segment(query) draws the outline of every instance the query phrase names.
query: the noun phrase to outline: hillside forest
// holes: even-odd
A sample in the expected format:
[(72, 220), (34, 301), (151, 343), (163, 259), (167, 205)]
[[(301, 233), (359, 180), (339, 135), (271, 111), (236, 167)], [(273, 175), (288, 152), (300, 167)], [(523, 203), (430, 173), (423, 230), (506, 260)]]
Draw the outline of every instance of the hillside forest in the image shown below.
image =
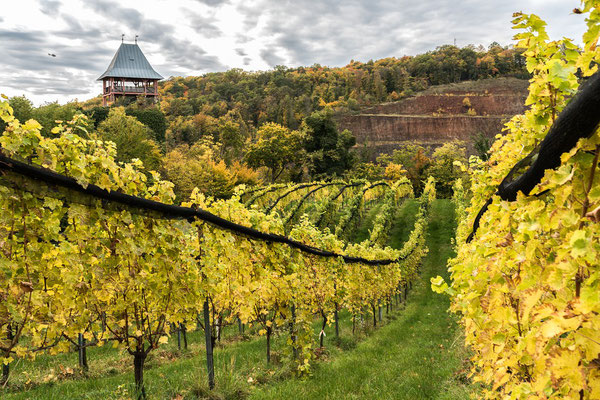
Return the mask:
[[(100, 97), (81, 102), (49, 103), (36, 107), (23, 95), (8, 99), (18, 120), (36, 119), (42, 126), (42, 134), (49, 137), (58, 123), (70, 121), (73, 133), (86, 137), (114, 141), (117, 147), (119, 161), (141, 160), (147, 171), (156, 171), (175, 184), (175, 193), (183, 199), (196, 187), (211, 197), (228, 198), (236, 185), (327, 179), (338, 177), (376, 180), (407, 175), (418, 194), (422, 189), (424, 178), (430, 175), (436, 177), (438, 197), (451, 195), (450, 181), (462, 174), (453, 161), (467, 161), (463, 142), (451, 142), (432, 151), (417, 144), (403, 145), (391, 154), (385, 154), (370, 163), (366, 146), (357, 146), (353, 132), (337, 130), (336, 116), (356, 112), (362, 108), (409, 97), (434, 85), (510, 76), (520, 78), (528, 77), (522, 50), (493, 43), (488, 48), (471, 46), (461, 48), (447, 45), (420, 55), (388, 58), (366, 62), (351, 61), (346, 67), (330, 68), (316, 64), (309, 67), (290, 68), (278, 66), (268, 71), (250, 72), (239, 69), (188, 77), (172, 77), (159, 84), (160, 102), (151, 103), (142, 98), (102, 108)], [(486, 159), (489, 145), (482, 137), (475, 145), (482, 159)]]

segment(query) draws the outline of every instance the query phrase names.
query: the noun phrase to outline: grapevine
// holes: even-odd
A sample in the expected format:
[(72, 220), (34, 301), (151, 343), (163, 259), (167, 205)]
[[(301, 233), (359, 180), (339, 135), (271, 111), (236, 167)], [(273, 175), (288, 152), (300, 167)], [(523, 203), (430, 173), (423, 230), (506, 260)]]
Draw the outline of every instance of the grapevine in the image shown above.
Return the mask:
[[(473, 368), (475, 379), (484, 385), (482, 396), (489, 399), (600, 399), (600, 370), (597, 363), (600, 347), (598, 336), (600, 325), (600, 276), (598, 271), (599, 231), (592, 213), (600, 204), (598, 188), (598, 164), (600, 141), (597, 131), (590, 137), (581, 139), (562, 155), (559, 168), (546, 170), (541, 179), (527, 195), (520, 192), (512, 198), (493, 195), (497, 187), (536, 162), (536, 155), (547, 132), (561, 120), (561, 113), (579, 87), (578, 76), (588, 77), (596, 73), (600, 54), (596, 48), (600, 30), (600, 2), (583, 1), (578, 13), (585, 14), (588, 31), (583, 35), (583, 49), (568, 39), (549, 41), (544, 22), (535, 15), (515, 14), (515, 28), (522, 30), (517, 36), (518, 46), (526, 49), (527, 65), (533, 76), (527, 101), (532, 106), (525, 114), (514, 118), (507, 124), (508, 133), (493, 145), (489, 163), (475, 162), (472, 169), (472, 196), (467, 209), (458, 211), (465, 215), (457, 231), (458, 255), (449, 264), (452, 281), (449, 285), (440, 278), (432, 279), (433, 290), (448, 293), (452, 298), (452, 310), (461, 314), (468, 344), (475, 352)], [(464, 243), (478, 214), (471, 242)]]
[[(15, 119), (7, 102), (0, 102), (0, 115), (8, 126), (0, 140), (5, 173), (0, 188), (0, 269), (6, 280), (0, 288), (0, 330), (11, 334), (0, 337), (0, 349), (4, 363), (9, 364), (16, 358), (34, 357), (41, 352), (55, 353), (68, 351), (74, 337), (81, 335), (91, 345), (102, 346), (110, 342), (131, 354), (139, 397), (145, 397), (144, 364), (147, 355), (168, 341), (172, 327), (184, 324), (192, 330), (200, 310), (212, 311), (212, 323), (204, 326), (209, 337), (216, 335), (207, 329), (238, 319), (245, 324), (257, 324), (269, 340), (276, 327), (293, 325), (290, 336), (299, 371), (308, 371), (316, 340), (309, 328), (315, 313), (323, 317), (324, 324), (329, 324), (338, 306), (354, 310), (388, 301), (413, 274), (424, 251), (424, 243), (412, 237), (406, 245), (412, 249), (396, 250), (363, 244), (348, 246), (334, 235), (319, 230), (304, 219), (290, 231), (291, 239), (284, 238), (284, 223), (277, 213), (268, 214), (240, 203), (239, 195), (227, 200), (208, 199), (195, 190), (186, 204), (169, 208), (175, 198), (171, 183), (161, 180), (157, 173), (144, 171), (140, 161), (124, 164), (115, 162), (115, 144), (80, 137), (73, 132), (86, 120), (81, 114), (55, 129), (53, 138), (41, 137), (39, 124), (32, 120), (22, 124)], [(51, 184), (32, 180), (36, 173), (52, 178)], [(113, 198), (123, 202), (123, 207), (109, 207), (105, 202)], [(388, 186), (378, 182), (361, 190), (361, 200), (368, 189)], [(127, 202), (150, 207), (146, 213)], [(179, 215), (176, 219), (164, 218), (169, 212)], [(19, 175), (18, 165), (31, 175)], [(197, 215), (205, 216), (211, 223), (198, 219)], [(252, 234), (273, 240), (255, 239)]]

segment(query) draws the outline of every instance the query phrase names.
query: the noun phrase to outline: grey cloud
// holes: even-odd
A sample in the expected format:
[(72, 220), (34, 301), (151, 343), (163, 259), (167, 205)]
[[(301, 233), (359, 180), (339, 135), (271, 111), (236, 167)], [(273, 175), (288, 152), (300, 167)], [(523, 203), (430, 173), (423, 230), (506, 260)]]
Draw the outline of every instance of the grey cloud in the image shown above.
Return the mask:
[(285, 63), (285, 59), (278, 55), (277, 52), (282, 50), (281, 48), (274, 46), (270, 46), (260, 50), (260, 54), (261, 58), (266, 61), (269, 66), (283, 65)]
[[(98, 63), (110, 54), (106, 49), (93, 47), (68, 46), (53, 42), (47, 33), (40, 31), (23, 32), (0, 30), (0, 39), (10, 39), (8, 40), (0, 40), (0, 51), (3, 55), (3, 61), (5, 65), (25, 71), (59, 71), (65, 68), (88, 70), (97, 68)], [(49, 57), (48, 53), (56, 54), (56, 57)]]
[(239, 34), (236, 34), (236, 43), (240, 44), (244, 44), (249, 42), (253, 40), (252, 39), (250, 36), (241, 34), (237, 33)]
[(52, 16), (57, 16), (60, 10), (61, 4), (62, 3), (58, 0), (40, 0), (40, 9), (43, 13)]
[(86, 5), (95, 11), (99, 14), (109, 18), (109, 21), (116, 21), (124, 23), (129, 27), (135, 29), (139, 29), (141, 26), (144, 19), (143, 15), (138, 11), (136, 9), (123, 7), (116, 2), (111, 0), (94, 0), (96, 1), (86, 2)]
[(204, 37), (209, 38), (214, 38), (222, 36), (223, 32), (212, 22), (213, 18), (194, 13), (188, 10), (190, 22), (192, 27), (196, 32)]
[(211, 7), (216, 7), (224, 5), (229, 3), (229, 1), (227, 0), (195, 0), (201, 3)]
[(22, 45), (22, 43), (34, 43), (40, 41), (40, 36), (43, 37), (47, 34), (40, 32), (34, 32), (30, 31), (26, 32), (20, 31), (16, 31), (0, 30), (0, 39), (5, 39), (4, 44)]
[[(102, 47), (96, 46), (69, 46), (56, 39), (51, 32), (33, 30), (25, 32), (21, 31), (0, 29), (0, 52), (3, 56), (1, 61), (3, 76), (1, 86), (26, 91), (33, 94), (81, 94), (93, 92), (97, 75), (91, 72), (109, 63), (105, 60), (111, 56), (110, 51)], [(55, 54), (52, 58), (48, 53)]]
[(60, 30), (54, 32), (54, 36), (55, 35), (69, 39), (92, 39), (95, 41), (92, 43), (98, 43), (99, 39), (108, 39), (107, 35), (101, 30), (93, 26), (84, 26), (75, 18), (70, 15), (62, 14), (61, 16), (67, 25), (67, 29)]
[[(237, 5), (237, 10), (244, 16), (244, 20), (243, 25), (244, 31), (248, 31), (256, 27), (262, 14), (264, 13), (266, 7), (268, 7), (268, 4), (264, 4), (264, 0), (253, 3), (242, 1)], [(275, 7), (280, 7), (280, 4), (275, 4), (274, 3)]]
[(224, 70), (228, 68), (220, 62), (216, 56), (208, 55), (204, 49), (186, 39), (179, 38), (176, 34), (174, 27), (157, 20), (144, 18), (140, 12), (134, 9), (123, 7), (113, 0), (98, 0), (89, 5), (98, 13), (123, 25), (140, 36), (142, 47), (144, 41), (157, 44), (168, 63), (163, 70), (157, 64), (156, 69), (164, 76), (174, 75), (178, 69), (185, 69), (193, 71), (207, 71)]
[(247, 55), (247, 54), (243, 48), (236, 48), (235, 51), (237, 55), (242, 56), (242, 57)]
[(69, 95), (86, 93), (92, 91), (93, 91), (95, 85), (85, 78), (71, 78), (67, 80), (63, 80), (57, 83), (56, 77), (34, 77), (21, 76), (10, 79), (9, 87), (26, 91), (36, 95), (53, 94), (60, 94)]
[[(286, 63), (293, 65), (309, 65), (316, 63), (333, 66), (344, 65), (351, 59), (366, 60), (395, 56), (412, 55), (434, 49), (438, 46), (452, 43), (456, 37), (458, 46), (471, 43), (487, 45), (493, 41), (508, 45), (515, 32), (511, 30), (510, 23), (515, 8), (529, 8), (535, 13), (537, 2), (531, 1), (521, 2), (517, 5), (513, 2), (484, 2), (477, 0), (442, 0), (434, 2), (405, 0), (392, 1), (384, 0), (349, 0), (342, 2), (335, 0), (325, 0), (317, 2), (310, 0), (287, 0), (275, 2), (267, 0), (260, 0), (256, 2), (244, 2), (238, 6), (238, 11), (244, 15), (244, 26), (248, 29), (265, 26), (256, 34), (269, 40), (270, 45), (261, 51), (261, 56), (271, 67), (283, 61), (280, 54), (286, 54)], [(567, 21), (571, 9), (560, 0), (548, 0), (539, 11), (562, 16), (561, 21)]]

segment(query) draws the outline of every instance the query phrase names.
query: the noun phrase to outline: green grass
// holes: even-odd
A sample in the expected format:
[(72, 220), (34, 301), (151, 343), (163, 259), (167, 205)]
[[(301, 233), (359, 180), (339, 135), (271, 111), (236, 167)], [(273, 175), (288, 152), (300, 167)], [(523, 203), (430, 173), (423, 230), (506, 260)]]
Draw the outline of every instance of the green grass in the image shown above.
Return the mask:
[(398, 211), (395, 222), (390, 232), (389, 246), (398, 249), (402, 248), (403, 243), (407, 241), (413, 229), (419, 207), (419, 202), (415, 199), (406, 199)]
[[(325, 351), (320, 353), (310, 378), (295, 378), (287, 358), (286, 334), (275, 337), (273, 342), (274, 364), (267, 365), (265, 359), (265, 337), (239, 336), (236, 325), (226, 328), (223, 335), (223, 345), (215, 349), (216, 387), (212, 392), (207, 389), (203, 332), (189, 332), (189, 350), (177, 350), (175, 336), (168, 345), (151, 353), (145, 373), (145, 381), (149, 399), (317, 399), (321, 398), (338, 399), (354, 398), (373, 399), (468, 399), (468, 387), (464, 383), (462, 360), (466, 358), (454, 319), (446, 311), (449, 302), (445, 297), (433, 294), (428, 287), (429, 277), (439, 274), (445, 275), (445, 260), (451, 254), (450, 239), (453, 235), (453, 210), (449, 200), (437, 200), (433, 206), (427, 241), (430, 251), (423, 266), (423, 282), (415, 284), (404, 310), (397, 310), (384, 317), (384, 325), (374, 331), (368, 315), (357, 334), (353, 336), (351, 316), (344, 312), (340, 313), (341, 339), (335, 340), (333, 326), (326, 327)], [(40, 357), (33, 362), (20, 360), (13, 364), (9, 387), (0, 391), (1, 399), (131, 399), (134, 392), (132, 358), (122, 351), (108, 347), (88, 349), (90, 371), (85, 375), (78, 370), (76, 353)], [(390, 244), (399, 247), (410, 233), (418, 205), (412, 199), (399, 208), (397, 222), (392, 229)], [(320, 321), (314, 320), (315, 338), (320, 330)], [(360, 225), (367, 225), (372, 213)]]

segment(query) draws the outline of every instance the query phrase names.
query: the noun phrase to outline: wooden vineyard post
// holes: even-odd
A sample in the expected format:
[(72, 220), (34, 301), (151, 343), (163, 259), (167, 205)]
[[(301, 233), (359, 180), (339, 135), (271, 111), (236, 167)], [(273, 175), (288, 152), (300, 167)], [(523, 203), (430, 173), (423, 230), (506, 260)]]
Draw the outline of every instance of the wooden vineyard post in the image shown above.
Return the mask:
[(210, 317), (208, 297), (205, 300), (203, 308), (204, 316), (204, 328), (205, 332), (206, 352), (206, 356), (209, 388), (213, 390), (215, 385), (214, 376), (214, 369), (213, 350), (211, 332)]
[(243, 333), (243, 328), (241, 319), (238, 316), (238, 327), (239, 335), (242, 335)]
[(375, 307), (374, 303), (371, 303), (372, 312), (373, 316), (373, 327), (376, 327), (377, 325), (377, 316)]
[(338, 305), (336, 301), (335, 306), (334, 314), (335, 332), (335, 337), (338, 338), (339, 338), (339, 324), (338, 309)]
[(4, 385), (8, 380), (10, 372), (10, 364), (8, 363), (4, 364), (3, 362), (2, 371), (2, 376), (0, 379), (0, 385)]
[(178, 350), (181, 350), (181, 324), (179, 324), (177, 328), (177, 338)]
[[(334, 304), (335, 307), (334, 312), (335, 335), (336, 338), (339, 338), (339, 324), (338, 309), (339, 307), (337, 301), (335, 301)], [(334, 283), (334, 289), (336, 297), (337, 299), (337, 285), (338, 284)]]
[(298, 352), (296, 346), (295, 324), (296, 316), (295, 304), (291, 304), (291, 316), (290, 329), (290, 333), (292, 344), (293, 355), (294, 359), (298, 359)]
[[(3, 364), (2, 371), (2, 377), (0, 377), (0, 384), (3, 385), (8, 381), (10, 372), (10, 364), (6, 363), (8, 364)], [(10, 342), (13, 338), (12, 330), (10, 324), (7, 327), (7, 338)], [(10, 356), (6, 353), (6, 357)]]
[(380, 324), (382, 321), (382, 309), (381, 305), (379, 305), (378, 310), (378, 317)]
[(186, 351), (188, 347), (187, 334), (187, 329), (185, 324), (183, 323), (181, 323), (180, 327), (182, 331), (183, 335), (184, 343), (184, 349), (186, 349)]
[(106, 332), (106, 314), (107, 313), (103, 312), (101, 314), (101, 332), (104, 333)]
[(322, 313), (323, 321), (322, 328), (320, 334), (319, 333), (320, 339), (320, 347), (323, 348), (324, 346), (324, 342), (325, 332), (324, 330), (326, 326), (327, 322), (327, 317), (325, 313)]
[(86, 341), (82, 333), (78, 333), (78, 355), (79, 367), (84, 371), (88, 371), (87, 355), (86, 348)]

